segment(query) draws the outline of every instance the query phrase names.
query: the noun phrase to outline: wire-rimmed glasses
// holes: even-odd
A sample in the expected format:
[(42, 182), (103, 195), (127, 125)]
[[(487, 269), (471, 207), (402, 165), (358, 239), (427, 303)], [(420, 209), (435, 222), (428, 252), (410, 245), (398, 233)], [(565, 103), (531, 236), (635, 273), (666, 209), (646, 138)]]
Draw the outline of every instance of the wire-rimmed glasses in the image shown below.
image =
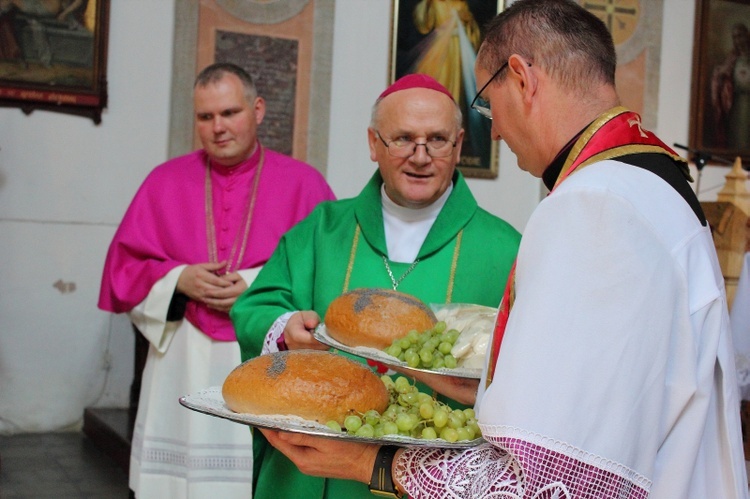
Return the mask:
[(408, 158), (415, 154), (418, 146), (424, 146), (428, 155), (433, 158), (440, 158), (449, 156), (455, 147), (456, 143), (446, 139), (437, 137), (427, 139), (425, 143), (418, 143), (412, 140), (398, 138), (389, 142), (384, 139), (378, 131), (374, 131), (386, 147), (389, 153), (393, 156), (401, 158)]
[(488, 119), (492, 120), (490, 105), (486, 100), (481, 97), (481, 95), (489, 85), (508, 65), (508, 61), (506, 61), (493, 75), (478, 92), (469, 107), (476, 110), (479, 114)]

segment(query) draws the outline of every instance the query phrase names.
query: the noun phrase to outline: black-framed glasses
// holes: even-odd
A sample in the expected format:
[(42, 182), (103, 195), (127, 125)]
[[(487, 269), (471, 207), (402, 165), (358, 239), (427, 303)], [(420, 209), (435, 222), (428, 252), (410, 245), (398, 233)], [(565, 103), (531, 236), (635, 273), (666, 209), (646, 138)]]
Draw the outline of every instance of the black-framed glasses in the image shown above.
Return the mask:
[(492, 120), (490, 105), (487, 101), (480, 96), (494, 79), (508, 66), (509, 61), (506, 61), (493, 75), (478, 92), (472, 102), (470, 107), (486, 118)]
[(418, 143), (412, 140), (401, 139), (397, 139), (387, 142), (376, 129), (376, 134), (384, 144), (391, 155), (401, 158), (408, 158), (415, 154), (418, 146), (424, 146), (428, 155), (433, 158), (440, 158), (450, 156), (456, 143), (443, 138), (436, 137), (427, 139), (425, 143)]

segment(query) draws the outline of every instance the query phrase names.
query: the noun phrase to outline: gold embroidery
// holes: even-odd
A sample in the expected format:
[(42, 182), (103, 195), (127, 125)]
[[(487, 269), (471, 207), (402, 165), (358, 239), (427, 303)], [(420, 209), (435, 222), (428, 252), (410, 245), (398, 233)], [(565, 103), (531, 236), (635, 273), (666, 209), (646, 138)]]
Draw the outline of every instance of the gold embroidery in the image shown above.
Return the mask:
[(457, 235), (452, 261), (450, 273), (449, 277), (449, 281), (446, 299), (446, 303), (451, 303), (452, 299), (452, 295), (455, 279), (455, 275), (460, 249), (462, 239), (463, 229), (461, 229)]
[(342, 294), (348, 291), (350, 279), (352, 271), (358, 244), (358, 242), (361, 231), (359, 224), (357, 224), (355, 230), (352, 245), (350, 252), (350, 256), (347, 268)]
[[(446, 293), (446, 303), (451, 303), (457, 265), (460, 252), (460, 248), (462, 239), (463, 229), (461, 229), (457, 235), (456, 240), (449, 277), (449, 280)], [(348, 291), (359, 239), (361, 229), (358, 223), (356, 226), (349, 257), (342, 294)], [(410, 271), (416, 265), (416, 261), (409, 270)], [(382, 256), (385, 260), (385, 255)], [(386, 268), (388, 267), (386, 261)]]
[(618, 106), (602, 114), (587, 128), (576, 142), (567, 158), (563, 167), (555, 183), (555, 187), (568, 175), (569, 171), (577, 158), (596, 132), (603, 126), (617, 116), (629, 111), (626, 108)]

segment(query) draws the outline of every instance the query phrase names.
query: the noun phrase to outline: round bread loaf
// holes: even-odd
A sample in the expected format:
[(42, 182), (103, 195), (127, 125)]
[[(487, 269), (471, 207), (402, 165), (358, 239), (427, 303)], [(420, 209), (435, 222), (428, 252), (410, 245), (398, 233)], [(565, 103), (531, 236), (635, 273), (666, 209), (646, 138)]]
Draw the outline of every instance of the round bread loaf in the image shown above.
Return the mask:
[(222, 395), (228, 408), (238, 413), (248, 413), (258, 415), (295, 415), (324, 424), (333, 419), (343, 426), (345, 416), (354, 413), (362, 413), (374, 409), (381, 413), (387, 408), (389, 400), (388, 390), (378, 376), (363, 364), (330, 352), (310, 350), (293, 350), (273, 353), (250, 359), (234, 369), (227, 377), (222, 388)]
[(374, 288), (359, 288), (344, 294), (333, 300), (330, 304), (325, 315), (324, 322), (328, 335), (343, 344), (354, 347), (360, 346), (384, 349), (391, 345), (393, 340), (407, 335), (410, 330), (424, 331), (433, 328), (437, 320), (432, 310), (416, 297), (393, 290)]

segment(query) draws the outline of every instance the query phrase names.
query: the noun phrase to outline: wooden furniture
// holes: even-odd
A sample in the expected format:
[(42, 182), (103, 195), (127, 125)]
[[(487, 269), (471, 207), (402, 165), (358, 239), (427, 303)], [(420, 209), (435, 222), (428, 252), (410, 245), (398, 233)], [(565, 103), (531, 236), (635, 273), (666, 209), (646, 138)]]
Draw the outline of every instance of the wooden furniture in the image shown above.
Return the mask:
[(712, 231), (713, 238), (726, 287), (728, 306), (731, 308), (743, 263), (744, 255), (750, 248), (750, 193), (745, 186), (749, 176), (742, 168), (741, 160), (738, 156), (730, 173), (726, 175), (726, 183), (719, 193), (715, 202), (701, 202), (702, 206)]
[[(728, 306), (731, 310), (744, 260), (745, 253), (750, 250), (750, 193), (745, 186), (749, 176), (742, 168), (741, 158), (735, 160), (732, 170), (726, 176), (726, 181), (715, 202), (702, 202), (701, 204), (711, 228), (713, 238), (726, 287)], [(741, 400), (740, 411), (745, 459), (750, 461), (750, 401)]]

